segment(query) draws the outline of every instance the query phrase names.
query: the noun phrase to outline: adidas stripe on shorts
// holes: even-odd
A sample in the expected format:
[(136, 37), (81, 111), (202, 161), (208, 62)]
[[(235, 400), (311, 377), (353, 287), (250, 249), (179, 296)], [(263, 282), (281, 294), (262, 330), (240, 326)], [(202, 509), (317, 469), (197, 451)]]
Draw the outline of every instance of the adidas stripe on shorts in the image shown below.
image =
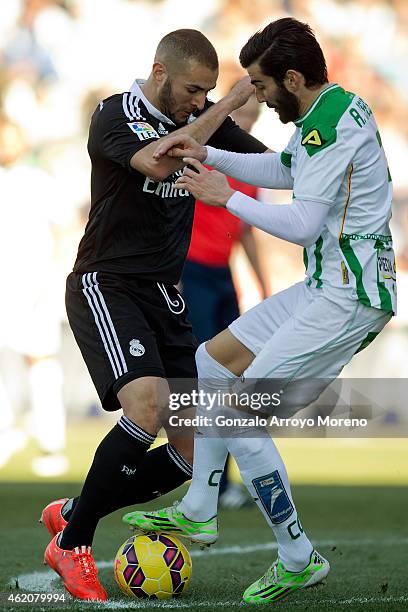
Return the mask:
[(101, 272), (72, 273), (67, 277), (66, 292), (66, 306), (69, 322), (104, 409), (110, 411), (121, 408), (116, 393), (131, 380), (146, 376), (153, 376), (171, 379), (196, 379), (195, 354), (197, 343), (187, 318), (188, 312), (186, 304), (174, 286), (142, 279), (132, 275)]

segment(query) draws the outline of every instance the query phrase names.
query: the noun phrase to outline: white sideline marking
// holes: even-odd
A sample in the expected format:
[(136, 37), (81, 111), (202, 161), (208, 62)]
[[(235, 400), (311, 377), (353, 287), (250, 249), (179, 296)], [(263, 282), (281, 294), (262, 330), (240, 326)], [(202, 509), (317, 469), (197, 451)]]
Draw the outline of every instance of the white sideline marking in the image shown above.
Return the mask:
[[(66, 591), (61, 586), (60, 578), (51, 569), (40, 571), (35, 571), (18, 576), (18, 583), (21, 590), (37, 593), (42, 592), (62, 593)], [(190, 550), (191, 557), (208, 557), (233, 554), (249, 554), (260, 551), (277, 550), (276, 541), (251, 545), (243, 546), (238, 545), (215, 548), (207, 550)], [(367, 539), (333, 540), (319, 540), (315, 542), (316, 547), (325, 546), (379, 546), (390, 546), (408, 544), (408, 538), (392, 538), (380, 540), (372, 538)], [(351, 605), (355, 603), (379, 603), (408, 602), (408, 596), (388, 597), (355, 597), (343, 600), (325, 599), (314, 601), (314, 605), (320, 604), (336, 604)], [(128, 599), (100, 603), (82, 602), (83, 605), (113, 609), (146, 608), (147, 602), (139, 602)], [(148, 602), (149, 607), (188, 608), (193, 604), (167, 600), (163, 602)], [(97, 565), (99, 569), (113, 568), (113, 560), (108, 561), (98, 561)], [(242, 605), (238, 600), (231, 602), (217, 602), (217, 606), (223, 607)], [(194, 602), (194, 607), (207, 607), (214, 606), (214, 602), (207, 602)], [(297, 601), (291, 598), (291, 605), (304, 604), (305, 600)], [(16, 578), (12, 578), (8, 583), (13, 587), (15, 586)]]
[[(184, 609), (209, 608), (214, 609), (214, 605), (218, 608), (229, 607), (242, 607), (242, 602), (238, 600), (221, 602), (208, 601), (198, 602), (183, 602), (168, 600), (154, 602), (152, 601), (140, 601), (134, 600), (130, 599), (102, 602), (76, 602), (82, 607), (94, 609), (124, 610), (135, 609)], [(404, 596), (380, 596), (378, 597), (354, 597), (342, 600), (331, 599), (329, 598), (310, 601), (307, 603), (313, 603), (313, 607), (325, 605), (341, 605), (346, 606), (358, 604), (397, 603), (408, 603), (408, 597)], [(290, 605), (304, 607), (307, 602), (303, 600), (290, 598)], [(76, 600), (72, 599), (73, 604)]]

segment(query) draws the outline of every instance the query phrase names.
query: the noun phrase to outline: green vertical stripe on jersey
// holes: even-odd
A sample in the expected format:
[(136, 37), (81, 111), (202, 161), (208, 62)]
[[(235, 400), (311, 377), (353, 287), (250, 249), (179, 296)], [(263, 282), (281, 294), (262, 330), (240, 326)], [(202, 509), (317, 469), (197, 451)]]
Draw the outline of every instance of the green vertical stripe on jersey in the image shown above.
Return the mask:
[(316, 288), (320, 288), (322, 285), (321, 277), (322, 271), (322, 252), (321, 254), (323, 243), (323, 238), (320, 236), (316, 242), (314, 253), (316, 262), (316, 268), (314, 274), (311, 276), (317, 281)]
[(306, 272), (307, 271), (308, 265), (308, 255), (307, 250), (305, 247), (303, 250), (303, 261), (305, 268)]
[(354, 275), (356, 279), (356, 285), (357, 295), (360, 302), (367, 306), (371, 306), (370, 300), (365, 290), (362, 279), (363, 271), (361, 265), (352, 248), (350, 242), (350, 237), (341, 236), (340, 241), (340, 247), (351, 271)]
[(389, 292), (385, 286), (385, 284), (377, 279), (377, 283), (379, 294), (381, 306), (381, 309), (387, 311), (392, 312), (393, 310), (392, 302), (391, 297)]
[[(377, 264), (377, 286), (379, 294), (381, 306), (381, 309), (387, 311), (393, 311), (392, 299), (389, 291), (386, 287), (385, 283), (380, 280), (380, 272)], [(379, 257), (380, 251), (387, 247), (385, 246), (391, 237), (386, 236), (383, 238), (378, 237), (374, 247), (377, 251), (377, 258)]]

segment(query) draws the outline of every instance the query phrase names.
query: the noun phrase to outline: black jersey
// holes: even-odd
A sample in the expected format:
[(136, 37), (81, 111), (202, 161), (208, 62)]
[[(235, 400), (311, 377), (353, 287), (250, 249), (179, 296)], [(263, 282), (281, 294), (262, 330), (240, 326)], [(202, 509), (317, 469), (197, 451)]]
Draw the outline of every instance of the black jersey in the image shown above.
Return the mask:
[[(74, 268), (75, 272), (99, 271), (135, 274), (149, 280), (175, 284), (179, 280), (190, 242), (194, 211), (194, 198), (184, 190), (175, 188), (174, 183), (183, 171), (176, 171), (164, 180), (157, 182), (131, 167), (130, 162), (134, 154), (153, 141), (178, 129), (176, 125), (149, 103), (136, 82), (130, 92), (114, 95), (101, 102), (92, 116), (88, 144), (88, 149), (92, 164), (91, 181), (91, 208), (84, 235), (80, 243)], [(229, 116), (208, 142), (212, 146), (237, 152), (264, 152), (267, 147), (238, 127)]]

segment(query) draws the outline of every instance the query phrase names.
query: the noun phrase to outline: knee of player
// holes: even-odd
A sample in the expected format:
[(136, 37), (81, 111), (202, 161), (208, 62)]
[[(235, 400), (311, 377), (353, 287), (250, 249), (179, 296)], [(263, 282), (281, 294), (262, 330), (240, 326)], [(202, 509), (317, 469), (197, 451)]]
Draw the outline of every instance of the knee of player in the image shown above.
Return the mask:
[(196, 364), (199, 378), (204, 379), (209, 379), (209, 381), (214, 382), (218, 380), (222, 380), (228, 378), (235, 378), (234, 374), (228, 370), (208, 353), (205, 342), (204, 342), (198, 346), (195, 356)]
[(166, 380), (154, 378), (133, 380), (126, 391), (122, 396), (118, 395), (124, 414), (134, 422), (147, 429), (158, 431), (163, 420), (163, 415), (167, 412), (169, 400), (169, 388)]

